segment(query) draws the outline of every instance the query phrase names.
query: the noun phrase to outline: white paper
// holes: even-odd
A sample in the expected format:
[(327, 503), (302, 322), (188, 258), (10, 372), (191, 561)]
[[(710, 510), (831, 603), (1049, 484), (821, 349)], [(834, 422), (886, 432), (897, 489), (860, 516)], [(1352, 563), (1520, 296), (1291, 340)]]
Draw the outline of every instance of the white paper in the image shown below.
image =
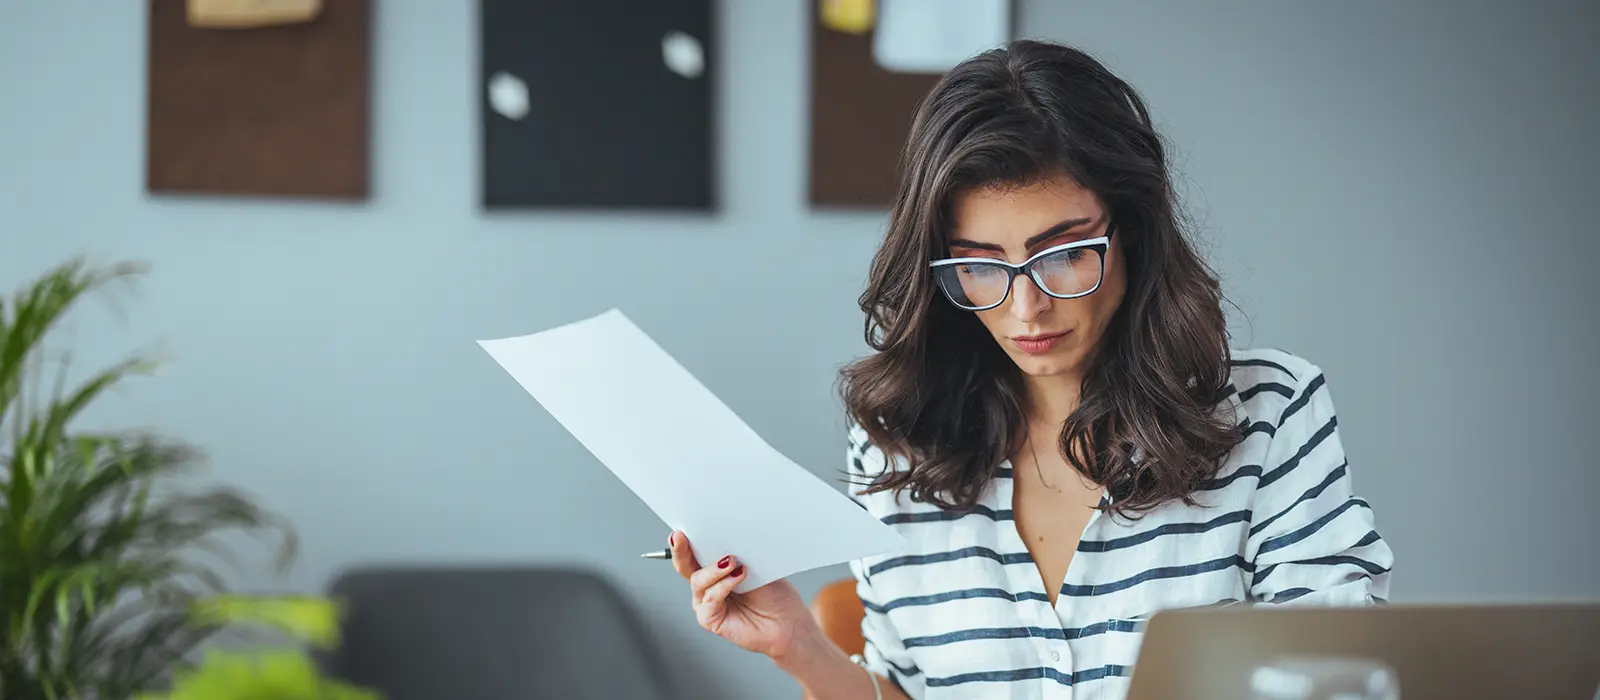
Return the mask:
[(1011, 0), (880, 0), (873, 40), (874, 59), (884, 69), (895, 72), (942, 74), (969, 57), (1000, 45), (1011, 39)]
[[(620, 311), (613, 309), (589, 319), (529, 335), (478, 342), (537, 401), (670, 527), (687, 533), (701, 566), (733, 553), (749, 571), (740, 592), (806, 570), (900, 549), (906, 540), (849, 499), (774, 449)], [(666, 544), (664, 533), (640, 533), (641, 551)]]

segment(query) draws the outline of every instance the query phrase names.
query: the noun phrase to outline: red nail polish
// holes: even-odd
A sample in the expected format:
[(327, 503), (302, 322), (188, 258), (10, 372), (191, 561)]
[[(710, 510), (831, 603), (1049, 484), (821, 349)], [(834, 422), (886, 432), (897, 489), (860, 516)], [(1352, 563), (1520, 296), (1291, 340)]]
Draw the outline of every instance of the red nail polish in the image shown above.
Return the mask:
[(718, 561), (718, 568), (727, 568), (731, 563), (731, 556), (726, 556)]
[(730, 574), (731, 577), (738, 577), (742, 575), (744, 571), (744, 567), (741, 563), (741, 565), (735, 568)]
[(675, 533), (673, 534), (669, 534), (669, 547), (675, 547)]

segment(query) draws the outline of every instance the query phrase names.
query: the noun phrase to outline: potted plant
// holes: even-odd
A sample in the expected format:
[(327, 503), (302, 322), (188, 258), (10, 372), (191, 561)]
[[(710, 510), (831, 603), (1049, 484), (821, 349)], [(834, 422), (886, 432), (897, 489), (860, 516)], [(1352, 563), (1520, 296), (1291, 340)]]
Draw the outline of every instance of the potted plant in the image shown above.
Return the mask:
[(79, 430), (73, 420), (111, 387), (155, 369), (157, 364), (139, 356), (105, 367), (69, 389), (61, 380), (66, 360), (48, 355), (45, 338), (84, 297), (143, 273), (137, 263), (97, 267), (73, 259), (0, 300), (0, 623), (0, 696), (8, 700), (124, 699), (159, 689), (189, 669), (201, 644), (240, 620), (236, 599), (228, 598), (221, 564), (233, 561), (221, 537), (231, 534), (278, 535), (274, 563), (281, 571), (295, 556), (295, 537), (288, 526), (238, 493), (225, 488), (193, 489), (188, 477), (200, 464), (200, 454), (188, 445), (147, 432)]

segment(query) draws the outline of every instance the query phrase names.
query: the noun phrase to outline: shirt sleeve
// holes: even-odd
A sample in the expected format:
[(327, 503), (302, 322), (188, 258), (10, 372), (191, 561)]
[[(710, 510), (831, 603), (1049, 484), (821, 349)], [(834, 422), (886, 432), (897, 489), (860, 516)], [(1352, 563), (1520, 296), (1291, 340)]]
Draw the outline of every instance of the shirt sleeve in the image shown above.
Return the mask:
[(1246, 544), (1246, 555), (1252, 564), (1250, 592), (1253, 602), (1334, 605), (1362, 605), (1386, 602), (1394, 554), (1377, 531), (1373, 511), (1367, 502), (1354, 494), (1348, 463), (1338, 432), (1336, 413), (1322, 372), (1310, 371), (1296, 389), (1276, 425), (1252, 507), (1251, 525)]
[[(862, 623), (862, 631), (865, 642), (863, 657), (866, 665), (870, 670), (891, 680), (909, 697), (918, 698), (924, 695), (924, 677), (904, 645), (885, 607), (886, 603), (874, 589), (871, 579), (871, 565), (879, 556), (850, 561), (849, 567), (857, 582), (856, 589), (865, 611)], [(858, 484), (870, 479), (880, 473), (885, 463), (882, 453), (868, 441), (864, 433), (854, 427), (850, 433), (847, 469), (855, 483), (849, 486), (849, 494), (859, 504), (877, 517), (883, 517), (884, 504), (891, 503), (890, 494), (881, 493), (870, 496), (857, 495), (863, 487)]]

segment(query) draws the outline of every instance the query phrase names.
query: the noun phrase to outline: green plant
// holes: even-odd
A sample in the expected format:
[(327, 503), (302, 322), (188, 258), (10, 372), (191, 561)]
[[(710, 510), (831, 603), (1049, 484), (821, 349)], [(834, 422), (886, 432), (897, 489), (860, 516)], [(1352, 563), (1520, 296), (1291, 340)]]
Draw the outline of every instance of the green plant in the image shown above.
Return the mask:
[[(299, 648), (268, 647), (246, 652), (207, 650), (200, 664), (179, 673), (169, 692), (143, 694), (135, 700), (378, 700), (378, 693), (352, 685), (323, 677), (313, 661)], [(338, 610), (332, 601), (314, 597), (221, 597), (201, 602), (194, 611), (198, 619), (227, 625), (267, 627), (300, 643), (322, 648), (331, 648), (339, 642)]]
[(377, 700), (380, 696), (374, 692), (345, 683), (324, 678), (309, 658), (299, 650), (276, 649), (249, 653), (208, 650), (195, 668), (180, 673), (169, 693), (139, 695), (136, 700)]
[[(97, 268), (75, 259), (55, 268), (0, 303), (0, 622), (0, 696), (8, 700), (123, 699), (160, 685), (226, 622), (190, 614), (197, 603), (226, 591), (220, 565), (234, 561), (221, 537), (229, 533), (282, 534), (275, 562), (282, 569), (295, 554), (293, 531), (240, 495), (225, 489), (187, 491), (185, 478), (200, 464), (199, 453), (187, 445), (147, 433), (74, 430), (74, 420), (101, 395), (127, 378), (151, 372), (157, 363), (138, 357), (108, 366), (68, 389), (66, 357), (50, 358), (44, 345), (47, 335), (86, 295), (144, 272), (134, 263)], [(54, 380), (47, 391), (44, 376), (54, 366)]]

